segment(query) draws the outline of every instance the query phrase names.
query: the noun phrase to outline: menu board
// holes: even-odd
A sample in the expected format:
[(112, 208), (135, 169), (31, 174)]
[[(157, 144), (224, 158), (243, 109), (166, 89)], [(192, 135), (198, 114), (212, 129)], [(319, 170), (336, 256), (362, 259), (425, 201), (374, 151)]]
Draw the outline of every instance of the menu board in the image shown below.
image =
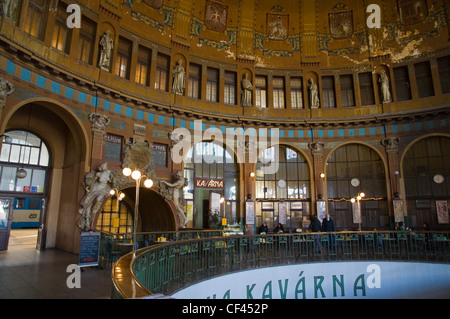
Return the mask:
[(98, 266), (99, 260), (99, 250), (100, 236), (100, 232), (94, 232), (82, 232), (81, 235), (80, 247), (79, 260), (79, 267)]

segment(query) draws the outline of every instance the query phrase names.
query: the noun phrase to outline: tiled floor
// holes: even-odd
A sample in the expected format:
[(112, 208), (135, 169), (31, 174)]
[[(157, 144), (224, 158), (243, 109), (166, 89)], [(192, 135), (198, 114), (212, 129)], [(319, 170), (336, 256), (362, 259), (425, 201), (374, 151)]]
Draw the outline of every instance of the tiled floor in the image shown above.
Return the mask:
[(71, 264), (78, 264), (78, 255), (69, 253), (55, 249), (50, 249), (41, 251), (35, 250), (36, 240), (34, 235), (25, 232), (13, 231), (11, 236), (9, 249), (5, 251), (0, 251), (0, 299), (98, 299), (106, 299), (111, 297), (111, 279), (110, 270), (102, 270), (95, 267), (86, 267), (82, 268), (81, 277), (81, 288), (67, 288), (67, 280), (72, 273), (67, 271), (67, 267)]

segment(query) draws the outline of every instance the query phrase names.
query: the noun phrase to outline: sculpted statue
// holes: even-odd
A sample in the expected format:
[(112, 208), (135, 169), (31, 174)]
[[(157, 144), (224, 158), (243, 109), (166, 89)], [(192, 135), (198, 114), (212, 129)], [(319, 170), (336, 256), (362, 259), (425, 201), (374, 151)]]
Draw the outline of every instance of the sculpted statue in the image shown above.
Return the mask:
[(381, 70), (379, 76), (379, 82), (381, 86), (381, 90), (383, 101), (383, 103), (390, 103), (391, 101), (391, 96), (389, 86), (389, 79), (385, 71), (386, 70)]
[(101, 164), (97, 171), (92, 171), (86, 174), (84, 183), (83, 184), (86, 192), (85, 196), (81, 200), (79, 212), (82, 215), (78, 221), (79, 228), (83, 230), (90, 230), (90, 228), (94, 214), (100, 209), (105, 198), (109, 197), (111, 188), (110, 184), (113, 177), (110, 170), (108, 170), (108, 164), (106, 163)]
[(179, 218), (181, 226), (186, 226), (187, 220), (184, 210), (185, 205), (185, 201), (183, 197), (183, 188), (189, 184), (186, 178), (184, 178), (182, 171), (178, 171), (176, 175), (177, 179), (174, 183), (170, 183), (163, 180), (159, 180), (159, 186), (161, 195), (167, 200), (172, 200), (177, 210), (177, 214)]
[(183, 66), (182, 65), (182, 60), (180, 59), (175, 66), (173, 70), (173, 81), (172, 92), (178, 94), (184, 94), (185, 84), (185, 70)]
[(18, 4), (18, 0), (0, 0), (1, 6), (2, 4), (3, 15), (11, 19), (13, 19), (13, 14), (16, 9)]
[(112, 53), (114, 46), (113, 40), (110, 35), (110, 30), (106, 30), (101, 37), (100, 42), (101, 49), (99, 65), (101, 69), (108, 71), (109, 71), (110, 67)]
[(252, 106), (252, 97), (253, 87), (251, 82), (248, 78), (248, 77), (247, 73), (245, 73), (242, 80), (242, 93), (241, 100), (242, 106)]
[(308, 81), (309, 85), (310, 95), (310, 107), (313, 108), (318, 108), (320, 105), (318, 93), (318, 89), (317, 85), (311, 77)]

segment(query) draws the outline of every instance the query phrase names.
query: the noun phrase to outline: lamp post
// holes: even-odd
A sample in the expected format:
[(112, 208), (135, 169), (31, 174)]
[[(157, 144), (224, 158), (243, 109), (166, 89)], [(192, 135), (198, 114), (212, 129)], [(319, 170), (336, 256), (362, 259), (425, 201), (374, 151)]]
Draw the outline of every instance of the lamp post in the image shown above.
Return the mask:
[(365, 193), (360, 191), (356, 197), (357, 198), (352, 198), (351, 201), (352, 203), (356, 203), (354, 202), (357, 201), (358, 212), (359, 216), (359, 231), (361, 231), (361, 226), (362, 218), (361, 211), (360, 200), (365, 197)]
[(110, 194), (111, 196), (115, 196), (117, 197), (116, 206), (116, 212), (119, 213), (119, 201), (121, 201), (125, 196), (126, 195), (122, 192), (121, 192), (116, 188), (114, 188), (110, 190)]
[(318, 198), (321, 199), (323, 198), (323, 183), (325, 176), (324, 172), (323, 174), (322, 172), (320, 175), (320, 186), (319, 184), (320, 188), (320, 192)]
[(127, 177), (131, 175), (131, 178), (135, 180), (136, 182), (136, 191), (135, 208), (135, 212), (133, 228), (133, 259), (135, 258), (136, 254), (136, 242), (137, 224), (139, 212), (139, 200), (140, 184), (142, 180), (142, 179), (146, 178), (144, 182), (144, 186), (147, 188), (151, 188), (153, 185), (153, 181), (145, 175), (144, 175), (137, 169), (136, 169), (132, 171), (130, 167), (125, 167), (123, 170), (123, 175), (127, 176)]

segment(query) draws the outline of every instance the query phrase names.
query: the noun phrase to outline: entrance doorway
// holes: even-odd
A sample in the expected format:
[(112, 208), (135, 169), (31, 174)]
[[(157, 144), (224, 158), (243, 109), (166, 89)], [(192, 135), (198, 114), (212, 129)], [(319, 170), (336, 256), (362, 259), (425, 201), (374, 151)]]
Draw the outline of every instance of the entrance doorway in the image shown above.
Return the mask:
[(43, 226), (48, 181), (50, 157), (47, 146), (40, 137), (28, 131), (18, 130), (12, 130), (5, 132), (0, 155), (0, 198), (2, 198), (0, 215), (2, 233), (0, 237), (0, 250), (7, 250), (9, 244), (16, 245), (26, 241), (34, 240), (34, 246), (39, 249), (44, 246), (44, 239)]
[(223, 192), (215, 191), (208, 189), (195, 189), (196, 198), (195, 196), (196, 208), (196, 212), (194, 220), (195, 222), (194, 228), (200, 228), (207, 229), (212, 227), (210, 215), (214, 213), (214, 214), (218, 215), (217, 218), (222, 218), (223, 214), (221, 199), (223, 196)]
[(28, 197), (20, 195), (12, 199), (14, 204), (11, 217), (11, 228), (9, 242), (9, 247), (14, 247), (18, 246), (22, 247), (27, 246), (31, 246), (41, 250), (45, 241), (44, 240), (43, 226), (45, 202), (46, 202), (46, 198), (41, 196), (35, 197)]
[(3, 250), (7, 250), (10, 234), (11, 217), (12, 209), (12, 203), (13, 199), (12, 198), (4, 197), (0, 197), (0, 251)]

